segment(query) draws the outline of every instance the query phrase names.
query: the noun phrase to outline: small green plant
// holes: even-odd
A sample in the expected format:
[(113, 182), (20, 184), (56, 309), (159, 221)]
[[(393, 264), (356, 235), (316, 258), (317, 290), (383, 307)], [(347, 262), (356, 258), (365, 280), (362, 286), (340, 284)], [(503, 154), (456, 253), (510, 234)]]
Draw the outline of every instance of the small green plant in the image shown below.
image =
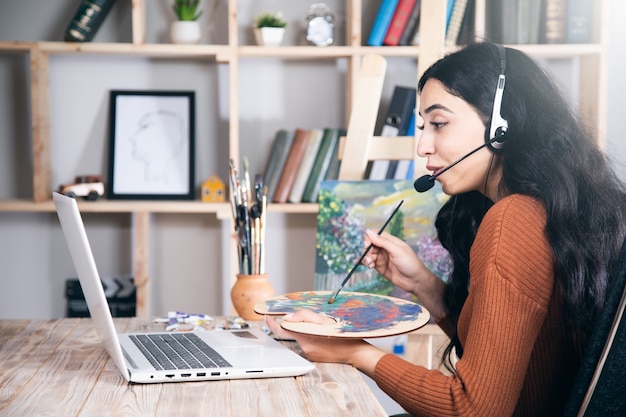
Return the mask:
[(203, 11), (197, 11), (199, 4), (200, 0), (174, 0), (172, 7), (176, 15), (180, 21), (195, 21), (202, 15)]
[(268, 13), (263, 13), (255, 17), (255, 28), (271, 27), (282, 28), (287, 27), (287, 22), (282, 19), (282, 15), (279, 13), (274, 13), (266, 12)]

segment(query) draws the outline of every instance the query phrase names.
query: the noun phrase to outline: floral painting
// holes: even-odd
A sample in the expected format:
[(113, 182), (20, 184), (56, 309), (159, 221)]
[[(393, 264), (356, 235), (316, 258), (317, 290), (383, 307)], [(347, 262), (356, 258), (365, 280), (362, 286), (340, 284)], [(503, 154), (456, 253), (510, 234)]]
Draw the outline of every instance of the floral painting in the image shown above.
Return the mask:
[[(447, 252), (438, 241), (434, 224), (438, 211), (447, 198), (438, 185), (426, 193), (418, 193), (414, 190), (412, 181), (399, 180), (367, 181), (334, 181), (322, 181), (320, 188), (316, 251), (315, 290), (335, 290), (352, 268), (364, 249), (364, 234), (367, 229), (378, 231), (399, 203), (403, 201), (399, 211), (388, 224), (385, 231), (407, 242), (427, 266), (441, 279), (446, 280), (451, 270), (451, 262)], [(359, 266), (345, 286), (343, 290), (387, 295), (408, 299), (413, 298), (410, 294), (396, 287), (374, 270)]]

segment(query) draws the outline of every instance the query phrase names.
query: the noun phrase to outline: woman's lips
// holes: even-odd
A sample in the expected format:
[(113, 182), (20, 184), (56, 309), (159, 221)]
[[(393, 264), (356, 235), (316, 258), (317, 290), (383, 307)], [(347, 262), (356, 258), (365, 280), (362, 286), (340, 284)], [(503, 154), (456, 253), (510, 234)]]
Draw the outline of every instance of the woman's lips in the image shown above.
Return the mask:
[(437, 176), (438, 173), (443, 169), (442, 167), (438, 167), (432, 166), (427, 165), (426, 168), (427, 170), (432, 172), (432, 174), (430, 174), (434, 177)]

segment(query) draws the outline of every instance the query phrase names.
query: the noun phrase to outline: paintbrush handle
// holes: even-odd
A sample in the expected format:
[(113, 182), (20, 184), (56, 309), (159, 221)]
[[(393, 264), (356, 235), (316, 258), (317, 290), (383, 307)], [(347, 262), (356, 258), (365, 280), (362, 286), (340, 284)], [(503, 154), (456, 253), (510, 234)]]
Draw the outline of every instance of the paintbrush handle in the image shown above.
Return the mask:
[[(333, 303), (336, 298), (345, 285), (361, 263), (367, 254), (374, 245), (370, 243), (366, 249), (362, 254), (359, 259), (344, 279), (341, 284), (335, 292), (328, 302)], [(394, 210), (379, 230), (377, 234), (380, 235), (384, 230), (391, 220), (395, 215), (403, 203), (404, 200), (401, 200)]]
[(371, 249), (373, 246), (373, 244), (370, 244), (362, 254), (358, 261), (355, 263), (353, 267), (344, 279), (334, 294), (331, 298), (333, 300), (336, 298), (339, 293), (343, 288), (348, 281), (356, 270), (363, 260), (364, 258)]

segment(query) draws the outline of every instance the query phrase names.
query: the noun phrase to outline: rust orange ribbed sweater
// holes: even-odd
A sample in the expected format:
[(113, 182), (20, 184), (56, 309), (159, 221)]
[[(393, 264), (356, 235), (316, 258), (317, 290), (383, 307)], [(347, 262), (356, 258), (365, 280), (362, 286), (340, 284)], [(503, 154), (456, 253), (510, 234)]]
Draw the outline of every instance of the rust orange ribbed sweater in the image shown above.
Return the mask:
[(470, 279), (469, 294), (458, 321), (457, 328), (464, 351), (463, 357), (456, 362), (457, 373), (451, 376), (410, 364), (391, 354), (383, 356), (376, 366), (375, 379), (379, 386), (414, 416), (483, 416), (494, 417), (517, 416), (556, 416), (561, 414), (582, 355), (582, 345), (571, 342), (573, 338), (565, 325), (562, 301), (554, 281), (551, 251), (545, 235), (545, 211), (539, 202), (527, 196), (513, 195), (499, 201), (488, 211), (481, 224), (470, 254)]

